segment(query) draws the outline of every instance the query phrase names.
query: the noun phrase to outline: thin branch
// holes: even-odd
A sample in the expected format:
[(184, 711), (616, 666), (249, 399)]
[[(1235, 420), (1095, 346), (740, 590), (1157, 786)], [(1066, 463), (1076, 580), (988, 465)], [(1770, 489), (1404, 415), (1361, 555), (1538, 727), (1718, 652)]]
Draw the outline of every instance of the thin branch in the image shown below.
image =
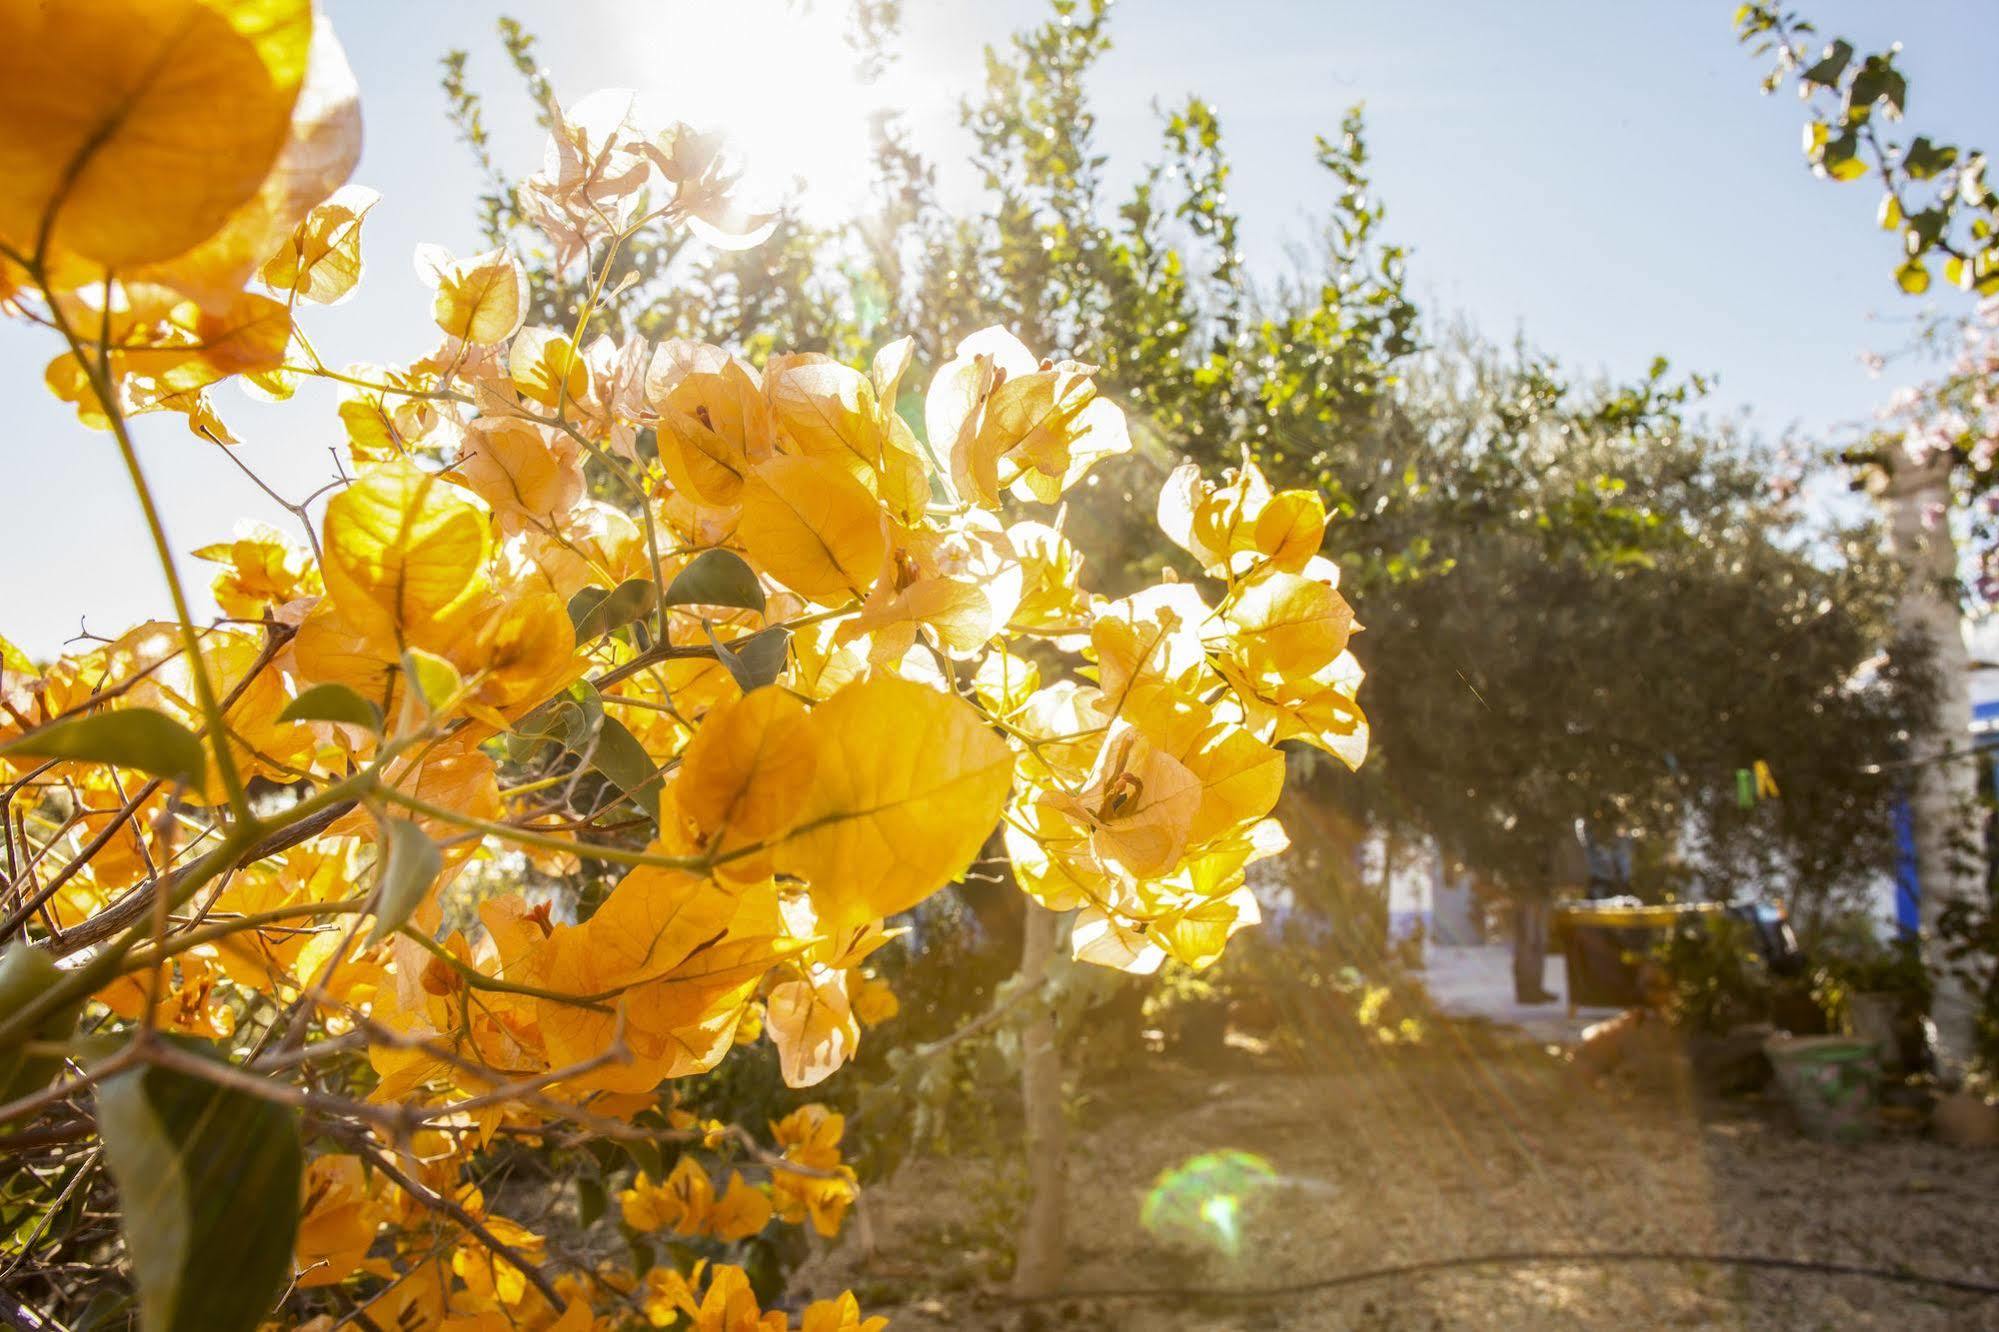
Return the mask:
[(562, 1311), (566, 1303), (541, 1269), (498, 1237), (479, 1219), (454, 1200), (438, 1193), (398, 1169), (382, 1152), (366, 1139), (356, 1136), (350, 1143), (388, 1178), (419, 1203), (450, 1218), (479, 1240), (490, 1251), (520, 1271), (556, 1312)]

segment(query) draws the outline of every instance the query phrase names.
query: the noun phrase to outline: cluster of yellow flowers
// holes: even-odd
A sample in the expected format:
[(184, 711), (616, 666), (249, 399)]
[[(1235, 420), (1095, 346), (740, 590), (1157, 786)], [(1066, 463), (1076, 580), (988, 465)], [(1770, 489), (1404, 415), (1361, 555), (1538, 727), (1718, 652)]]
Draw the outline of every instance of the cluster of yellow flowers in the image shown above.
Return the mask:
[[(352, 74), (304, 0), (103, 2), (126, 27), (92, 36), (107, 85), (84, 90), (44, 70), (0, 99), (8, 143), (35, 143), (0, 186), (0, 294), (66, 336), (48, 383), (130, 452), (125, 420), (163, 409), (228, 442), (207, 390), (230, 376), (282, 398), (305, 376), (335, 381), (352, 472), (296, 547), (267, 527), (203, 548), (228, 623), (157, 622), (43, 666), (6, 647), (0, 685), (0, 773), (26, 791), (40, 870), (0, 902), (52, 954), (100, 948), (88, 996), (129, 1024), (262, 1048), (296, 1028), (367, 1053), (349, 1148), (307, 1162), (294, 1268), (301, 1289), (360, 1281), (371, 1322), (400, 1328), (609, 1327), (636, 1301), (657, 1326), (789, 1328), (785, 1314), (760, 1311), (740, 1268), (542, 1276), (544, 1238), (489, 1212), (468, 1171), (498, 1132), (624, 1130), (660, 1109), (661, 1084), (712, 1068), (738, 1042), (769, 1039), (791, 1086), (815, 1086), (845, 1064), (895, 999), (862, 965), (895, 934), (884, 922), (964, 874), (999, 827), (1023, 888), (1049, 909), (1075, 912), (1075, 956), (1132, 971), (1210, 963), (1256, 911), (1245, 868), (1286, 844), (1272, 812), (1292, 738), (1358, 765), (1366, 748), (1349, 611), (1318, 548), (1327, 517), (1315, 495), (1270, 489), (1247, 463), (1219, 487), (1184, 467), (1160, 498), (1160, 524), (1209, 576), (1110, 600), (1090, 595), (1057, 505), (1091, 466), (1132, 444), (1087, 364), (1045, 361), (998, 328), (973, 334), (931, 378), (919, 425), (897, 412), (913, 344), (890, 343), (864, 371), (809, 352), (748, 362), (714, 345), (613, 338), (527, 324), (528, 278), (512, 254), (420, 254), (441, 342), (409, 366), (325, 366), (294, 317), (353, 291), (372, 193), (344, 185), (359, 140)], [(739, 215), (715, 143), (688, 131), (640, 129), (627, 94), (600, 94), (555, 116), (546, 160), (520, 197), (564, 267), (602, 255), (598, 292), (640, 227), (684, 225), (721, 244), (753, 243), (769, 224)], [(810, 1105), (773, 1127), (775, 1146), (719, 1186), (689, 1149), (658, 1184), (644, 1174), (618, 1199), (627, 1224), (728, 1245), (780, 1220), (832, 1236), (856, 1193), (838, 1115)], [(528, 898), (523, 870), (568, 873), (584, 858), (626, 869), (594, 912)], [(0, 3), (1, 53), (80, 42), (59, 8)], [(806, 1332), (870, 1328), (848, 1295), (805, 1311)], [(136, 85), (135, 133), (89, 134)], [(143, 84), (144, 58), (166, 50), (186, 78)], [(666, 1132), (714, 1150), (728, 1135), (685, 1120)]]

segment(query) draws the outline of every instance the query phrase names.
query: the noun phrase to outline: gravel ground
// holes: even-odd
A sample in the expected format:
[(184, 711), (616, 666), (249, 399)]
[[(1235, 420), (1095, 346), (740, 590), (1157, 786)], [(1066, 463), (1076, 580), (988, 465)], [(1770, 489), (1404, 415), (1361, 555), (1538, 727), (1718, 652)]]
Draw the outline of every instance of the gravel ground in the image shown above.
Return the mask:
[[(1549, 1050), (1460, 1026), (1442, 1026), (1421, 1046), (1386, 1049), (1354, 1043), (1301, 1069), (1242, 1054), (1209, 1071), (1158, 1058), (1092, 1092), (1071, 1143), (1070, 1289), (1254, 1287), (1313, 1281), (1379, 1266), (1526, 1249), (1669, 1250), (1768, 1255), (1903, 1269), (1999, 1283), (1999, 1152), (1950, 1148), (1894, 1123), (1867, 1145), (1827, 1145), (1799, 1138), (1770, 1102), (1699, 1097), (1680, 1063), (1658, 1060), (1645, 1077), (1592, 1085)], [(1430, 1273), (1275, 1299), (1068, 1299), (1029, 1317), (1003, 1300), (997, 1225), (1005, 1176), (986, 1163), (923, 1158), (866, 1195), (866, 1221), (799, 1276), (822, 1289), (850, 1283), (895, 1329), (1053, 1327), (1154, 1329), (1717, 1328), (1999, 1329), (1999, 1300), (1862, 1278), (1751, 1271), (1715, 1265), (1545, 1264)], [(1198, 1241), (1161, 1239), (1140, 1226), (1141, 1202), (1159, 1174), (1200, 1154), (1233, 1147), (1267, 1159), (1277, 1180), (1243, 1197), (1233, 1255), (1213, 1230)]]

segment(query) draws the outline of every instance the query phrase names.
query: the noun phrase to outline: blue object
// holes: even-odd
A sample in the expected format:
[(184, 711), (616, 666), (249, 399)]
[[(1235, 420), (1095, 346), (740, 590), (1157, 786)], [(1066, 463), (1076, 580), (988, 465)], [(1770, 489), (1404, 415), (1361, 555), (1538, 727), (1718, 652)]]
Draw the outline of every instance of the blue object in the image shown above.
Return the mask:
[(1915, 843), (1913, 811), (1907, 795), (1901, 795), (1895, 802), (1892, 816), (1895, 841), (1895, 917), (1898, 936), (1905, 940), (1914, 939), (1920, 930), (1920, 893)]

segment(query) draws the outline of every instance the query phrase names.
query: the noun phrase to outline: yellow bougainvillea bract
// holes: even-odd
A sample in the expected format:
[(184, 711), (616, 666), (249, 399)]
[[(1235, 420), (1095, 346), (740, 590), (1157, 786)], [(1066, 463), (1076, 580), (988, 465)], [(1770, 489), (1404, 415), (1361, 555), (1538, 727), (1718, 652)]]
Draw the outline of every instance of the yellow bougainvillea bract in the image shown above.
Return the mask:
[[(203, 1040), (242, 1076), (303, 1087), (312, 1059), (256, 1061), (275, 1041), (357, 1060), (305, 1164), (292, 1258), (298, 1293), (338, 1286), (378, 1326), (598, 1328), (638, 1311), (656, 1326), (788, 1328), (729, 1263), (619, 1274), (545, 1265), (549, 1240), (491, 1209), (471, 1165), (498, 1136), (661, 1134), (685, 1147), (616, 1197), (629, 1228), (726, 1246), (785, 1223), (832, 1236), (857, 1195), (838, 1114), (810, 1105), (757, 1133), (694, 1122), (671, 1104), (671, 1081), (711, 1069), (742, 1041), (769, 1040), (794, 1087), (832, 1078), (898, 1006), (863, 960), (893, 939), (884, 924), (1002, 851), (1039, 906), (1072, 914), (1075, 956), (1130, 971), (1210, 964), (1257, 913), (1248, 866), (1281, 851), (1282, 741), (1304, 741), (1356, 766), (1366, 752), (1351, 612), (1319, 547), (1328, 520), (1317, 495), (1271, 489), (1248, 462), (1222, 479), (1181, 467), (1159, 497), (1159, 527), (1205, 575), (1105, 599), (1063, 526), (1062, 495), (1133, 439), (1087, 362), (1045, 360), (1001, 328), (972, 333), (930, 377), (919, 422), (898, 413), (913, 344), (892, 342), (861, 368), (807, 350), (751, 361), (730, 348), (595, 332), (535, 325), (526, 268), (505, 248), (462, 259), (429, 245), (416, 257), (440, 343), (404, 366), (324, 365), (298, 321), (355, 291), (374, 193), (346, 183), (360, 133), (346, 60), (303, 0), (0, 1), (0, 288), (63, 337), (49, 386), (127, 448), (130, 417), (168, 411), (226, 445), (209, 389), (238, 376), (274, 398), (316, 375), (338, 386), (343, 475), (297, 539), (265, 526), (197, 547), (229, 624), (157, 623), (42, 665), (0, 642), (0, 778), (21, 784), (49, 891), (6, 926), (52, 954), (113, 945), (25, 1008), (0, 1008), (0, 1056), (71, 998), (109, 1014), (100, 1036), (154, 1027)], [(549, 152), (520, 202), (566, 268), (649, 226), (750, 245), (770, 226), (736, 208), (710, 138), (638, 125), (628, 95), (553, 108)], [(806, 1332), (876, 1329), (848, 1295), (805, 1310)], [(143, 907), (168, 895), (161, 941)]]

